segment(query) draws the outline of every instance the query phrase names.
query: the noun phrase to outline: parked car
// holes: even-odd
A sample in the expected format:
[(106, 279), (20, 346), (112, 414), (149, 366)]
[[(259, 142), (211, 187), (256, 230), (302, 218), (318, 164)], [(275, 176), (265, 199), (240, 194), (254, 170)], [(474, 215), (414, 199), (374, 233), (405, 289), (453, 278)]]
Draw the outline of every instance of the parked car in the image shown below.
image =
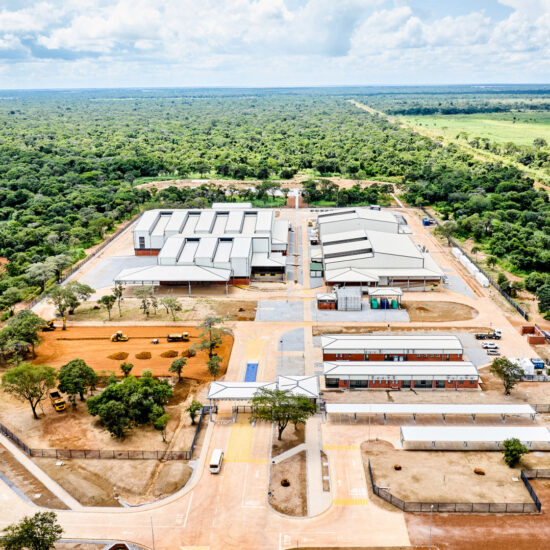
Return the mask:
[(499, 350), (497, 349), (488, 349), (487, 351), (487, 355), (494, 356), (499, 356), (501, 355)]
[(483, 341), (482, 346), (484, 349), (499, 349), (499, 347), (496, 343), (492, 342), (484, 342)]

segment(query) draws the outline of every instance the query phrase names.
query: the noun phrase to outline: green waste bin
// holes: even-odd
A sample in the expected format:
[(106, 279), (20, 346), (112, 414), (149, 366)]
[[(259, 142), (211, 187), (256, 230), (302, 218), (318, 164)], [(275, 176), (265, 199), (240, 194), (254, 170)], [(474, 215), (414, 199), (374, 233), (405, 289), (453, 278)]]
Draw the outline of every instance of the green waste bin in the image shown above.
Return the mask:
[(374, 309), (378, 309), (378, 303), (377, 299), (373, 298), (371, 300), (371, 308)]
[(397, 300), (393, 299), (391, 303), (392, 309), (398, 309), (398, 304)]

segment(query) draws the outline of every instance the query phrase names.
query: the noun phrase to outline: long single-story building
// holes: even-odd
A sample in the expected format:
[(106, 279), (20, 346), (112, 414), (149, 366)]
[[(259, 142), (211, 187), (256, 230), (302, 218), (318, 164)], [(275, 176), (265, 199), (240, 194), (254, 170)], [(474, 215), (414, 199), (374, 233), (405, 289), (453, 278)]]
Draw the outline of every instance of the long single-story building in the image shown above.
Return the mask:
[(479, 374), (477, 369), (471, 362), (463, 361), (413, 361), (401, 362), (379, 361), (336, 361), (323, 363), (325, 388), (354, 389), (475, 389), (479, 387)]
[(216, 203), (215, 208), (200, 210), (153, 210), (145, 212), (138, 221), (133, 233), (135, 255), (157, 255), (157, 265), (123, 270), (114, 280), (127, 284), (188, 285), (203, 283), (214, 284), (248, 284), (253, 276), (264, 277), (268, 280), (280, 280), (284, 277), (288, 244), (289, 221), (276, 219), (274, 210), (250, 208), (250, 204)]
[(463, 361), (464, 350), (460, 339), (453, 335), (411, 335), (407, 334), (399, 335), (349, 334), (326, 334), (321, 336), (321, 344), (324, 361)]

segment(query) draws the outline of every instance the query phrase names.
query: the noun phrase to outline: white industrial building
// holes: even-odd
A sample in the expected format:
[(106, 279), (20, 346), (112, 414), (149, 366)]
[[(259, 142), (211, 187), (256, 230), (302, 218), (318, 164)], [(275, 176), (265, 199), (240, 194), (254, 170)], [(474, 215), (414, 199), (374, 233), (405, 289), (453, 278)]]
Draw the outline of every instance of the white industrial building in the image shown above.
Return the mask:
[(213, 209), (197, 210), (153, 210), (145, 212), (138, 221), (133, 232), (135, 254), (141, 256), (157, 256), (157, 265), (123, 270), (114, 280), (128, 284), (185, 284), (190, 286), (195, 283), (226, 284), (247, 284), (253, 276), (265, 276), (269, 279), (280, 279), (284, 276), (288, 243), (289, 221), (277, 219), (274, 210), (252, 208), (249, 203), (215, 203)]
[(401, 222), (404, 218), (399, 218), (390, 212), (357, 208), (352, 210), (337, 211), (319, 215), (317, 220), (321, 245), (321, 254), (326, 285), (355, 285), (363, 287), (384, 286), (415, 288), (441, 283), (445, 278), (444, 273), (428, 252), (415, 244), (408, 235), (408, 227)]

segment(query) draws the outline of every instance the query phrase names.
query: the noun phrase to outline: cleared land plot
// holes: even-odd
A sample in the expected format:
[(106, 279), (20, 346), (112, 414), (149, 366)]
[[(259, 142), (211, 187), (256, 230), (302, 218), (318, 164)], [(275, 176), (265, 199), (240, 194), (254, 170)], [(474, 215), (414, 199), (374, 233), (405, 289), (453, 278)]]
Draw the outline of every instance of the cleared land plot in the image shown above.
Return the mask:
[[(216, 299), (202, 298), (188, 298), (186, 289), (184, 295), (176, 293), (166, 295), (178, 297), (182, 310), (176, 314), (176, 321), (191, 322), (200, 322), (208, 316), (220, 316), (238, 321), (252, 321), (256, 316), (257, 300), (228, 300), (220, 297)], [(111, 313), (112, 324), (134, 322), (156, 324), (160, 323), (171, 324), (175, 321), (171, 314), (166, 312), (165, 307), (159, 307), (157, 313), (151, 312), (151, 316), (147, 319), (140, 308), (140, 301), (133, 297), (133, 293), (127, 292), (128, 296), (125, 295), (120, 315), (116, 304)], [(85, 303), (77, 309), (75, 313), (69, 317), (69, 321), (82, 322), (109, 322), (108, 315), (105, 309), (99, 307), (96, 302), (92, 300)], [(157, 288), (154, 293), (162, 299), (163, 294)]]
[[(283, 514), (291, 516), (307, 516), (307, 510), (306, 463), (306, 453), (303, 451), (277, 464), (271, 464), (271, 477), (269, 487), (270, 494), (269, 498), (269, 502), (273, 508)], [(290, 483), (288, 487), (283, 487), (280, 482), (286, 478)]]
[(187, 463), (180, 461), (170, 461), (165, 463), (149, 460), (64, 460), (62, 466), (56, 466), (56, 459), (35, 459), (38, 465), (53, 479), (82, 504), (86, 506), (120, 506), (119, 502), (114, 497), (115, 490), (122, 500), (131, 504), (140, 504), (168, 496), (183, 487), (191, 477), (192, 469)]
[[(403, 500), (413, 502), (515, 503), (532, 502), (530, 495), (521, 481), (513, 481), (512, 477), (519, 479), (521, 467), (511, 468), (506, 465), (500, 452), (463, 452), (407, 451), (395, 449), (390, 443), (381, 441), (372, 441), (361, 444), (361, 452), (366, 472), (368, 476), (368, 459), (370, 459), (376, 485), (390, 488), (392, 494)], [(474, 468), (481, 468), (486, 475), (474, 474)], [(400, 465), (402, 470), (396, 471), (393, 465)], [(547, 461), (550, 466), (550, 456)]]
[[(76, 358), (81, 358), (98, 373), (115, 371), (116, 375), (121, 375), (119, 368), (121, 361), (133, 363), (135, 367), (131, 374), (140, 375), (144, 369), (151, 369), (154, 376), (173, 376), (168, 370), (174, 358), (161, 357), (161, 353), (173, 350), (178, 351), (180, 355), (186, 352), (192, 344), (200, 342), (199, 335), (201, 331), (196, 327), (174, 326), (157, 326), (145, 327), (141, 326), (85, 327), (73, 327), (65, 331), (56, 331), (42, 334), (42, 342), (37, 349), (37, 355), (33, 363), (59, 367)], [(206, 365), (208, 355), (206, 351), (198, 351), (195, 357), (189, 358), (182, 374), (187, 378), (203, 381), (211, 380)], [(220, 376), (226, 371), (233, 343), (233, 336), (225, 334), (222, 343), (215, 352), (222, 357)], [(167, 342), (166, 336), (171, 333), (181, 333), (189, 332), (191, 342)], [(129, 342), (110, 342), (110, 336), (118, 330), (129, 336)], [(151, 359), (141, 360), (136, 358), (136, 353), (151, 352)], [(110, 356), (119, 352), (129, 353), (126, 359), (111, 359)], [(159, 338), (159, 344), (151, 344), (154, 338)]]
[(461, 132), (466, 132), (470, 139), (474, 137), (486, 138), (492, 141), (501, 143), (512, 142), (521, 145), (531, 145), (536, 138), (544, 138), (550, 142), (550, 113), (544, 112), (535, 112), (523, 113), (516, 112), (512, 113), (484, 114), (460, 115), (435, 115), (404, 117), (398, 117), (398, 119), (408, 124), (422, 129), (434, 134), (454, 139)]
[(478, 316), (479, 312), (474, 308), (467, 305), (454, 302), (434, 302), (404, 301), (402, 305), (409, 315), (411, 322), (448, 322), (468, 320), (473, 319)]
[(550, 535), (550, 480), (539, 479), (530, 481), (542, 503), (542, 513), (531, 515), (489, 514), (480, 515), (440, 514), (434, 514), (430, 520), (430, 514), (405, 514), (411, 545), (426, 545), (428, 540), (431, 520), (432, 544), (441, 550), (530, 550), (547, 548)]
[(20, 491), (35, 504), (44, 508), (61, 509), (68, 509), (68, 507), (38, 480), (24, 467), (20, 464), (4, 446), (0, 445), (0, 472)]

